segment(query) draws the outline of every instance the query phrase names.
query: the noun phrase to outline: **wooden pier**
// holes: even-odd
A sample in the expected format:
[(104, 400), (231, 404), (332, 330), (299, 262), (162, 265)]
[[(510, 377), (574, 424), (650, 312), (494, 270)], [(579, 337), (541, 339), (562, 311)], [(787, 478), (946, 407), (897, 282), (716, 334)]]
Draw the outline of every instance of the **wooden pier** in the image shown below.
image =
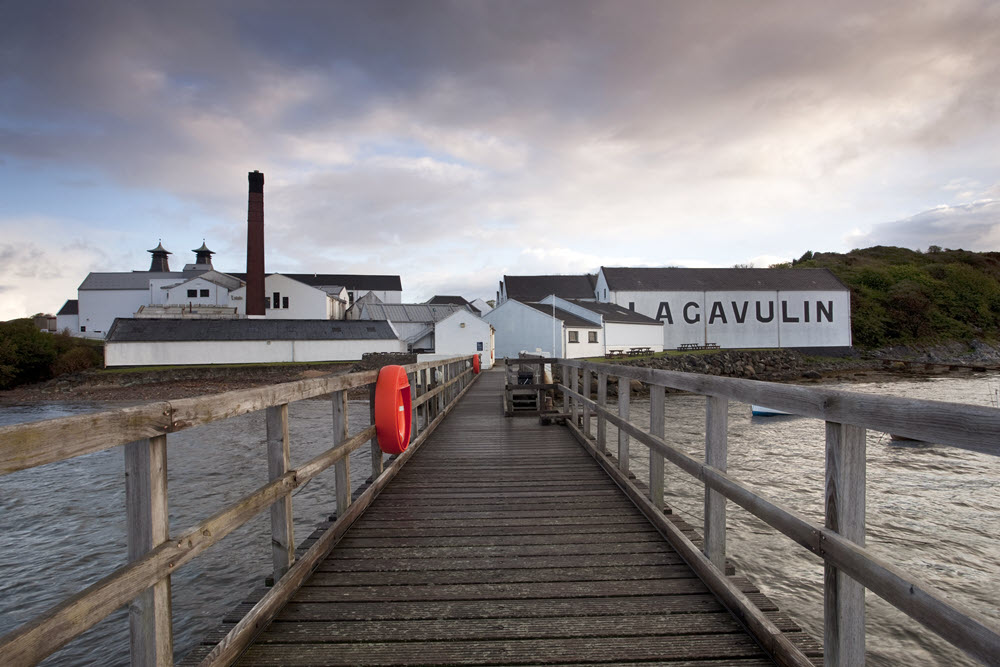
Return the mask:
[[(130, 562), (0, 639), (0, 664), (33, 665), (123, 605), (130, 608), (131, 661), (136, 665), (172, 664), (171, 573), (262, 511), (271, 511), (273, 584), (255, 594), (184, 660), (189, 664), (304, 665), (528, 664), (855, 665), (864, 664), (864, 594), (875, 593), (978, 660), (991, 665), (1000, 655), (1000, 633), (991, 622), (865, 549), (865, 426), (1000, 455), (1000, 411), (563, 359), (519, 359), (514, 363), (538, 366), (529, 385), (511, 383), (505, 371), (474, 375), (470, 356), (405, 366), (413, 391), (413, 430), (409, 450), (388, 460), (380, 453), (373, 425), (347, 436), (347, 391), (374, 388), (374, 371), (0, 428), (0, 475), (124, 444)], [(826, 524), (817, 524), (762, 497), (726, 472), (728, 401), (755, 403), (826, 421)], [(167, 519), (166, 457), (169, 433), (259, 410), (266, 410), (269, 483), (185, 531), (171, 532)], [(825, 562), (823, 646), (805, 634), (730, 565), (726, 557), (726, 510), (734, 502)], [(292, 470), (289, 463), (288, 402), (328, 396), (332, 401), (331, 448)], [(698, 460), (664, 442), (666, 388), (706, 395), (705, 457)], [(292, 491), (334, 466), (337, 516), (297, 545), (291, 525)], [(664, 507), (664, 465), (674, 474), (690, 474), (705, 485), (704, 525), (694, 530)], [(352, 494), (348, 454), (371, 442), (372, 477), (365, 487)], [(629, 421), (633, 382), (650, 392), (649, 429)], [(630, 473), (630, 446), (647, 447), (651, 486), (640, 485)], [(514, 391), (537, 392), (536, 418), (511, 417)], [(617, 448), (609, 452), (608, 428), (617, 430)], [(619, 388), (614, 408), (608, 403), (609, 385)], [(550, 364), (556, 379), (541, 370)]]

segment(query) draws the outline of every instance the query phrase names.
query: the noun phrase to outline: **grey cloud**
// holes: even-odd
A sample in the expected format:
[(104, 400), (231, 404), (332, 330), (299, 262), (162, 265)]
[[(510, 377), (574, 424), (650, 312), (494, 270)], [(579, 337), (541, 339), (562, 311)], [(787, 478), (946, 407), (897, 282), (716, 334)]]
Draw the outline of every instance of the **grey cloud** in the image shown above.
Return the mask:
[(1000, 200), (995, 199), (951, 206), (941, 206), (904, 219), (874, 225), (871, 231), (851, 236), (849, 240), (855, 248), (876, 245), (891, 245), (923, 250), (932, 245), (948, 248), (984, 251), (997, 249), (1000, 245)]

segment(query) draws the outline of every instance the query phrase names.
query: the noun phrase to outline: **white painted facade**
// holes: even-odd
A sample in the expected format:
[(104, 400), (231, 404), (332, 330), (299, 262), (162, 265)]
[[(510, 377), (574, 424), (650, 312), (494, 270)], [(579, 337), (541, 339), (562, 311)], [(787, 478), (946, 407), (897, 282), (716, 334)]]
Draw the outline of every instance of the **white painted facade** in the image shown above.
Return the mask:
[(149, 291), (145, 289), (129, 289), (127, 290), (78, 290), (79, 316), (79, 335), (86, 338), (103, 339), (117, 317), (129, 317), (149, 302)]
[(72, 335), (76, 335), (79, 330), (79, 314), (69, 314), (63, 315), (57, 315), (57, 331), (60, 333), (68, 329)]
[(434, 353), (440, 355), (450, 355), (481, 354), (481, 364), (483, 368), (491, 368), (494, 360), (493, 339), (493, 329), (491, 325), (467, 310), (462, 308), (434, 325)]
[(533, 352), (540, 348), (546, 355), (551, 354), (554, 337), (557, 345), (555, 356), (563, 357), (565, 352), (560, 341), (564, 340), (562, 333), (562, 320), (555, 319), (517, 301), (508, 299), (481, 318), (494, 327), (496, 334), (496, 358), (516, 358), (519, 352), (527, 350)]
[(400, 340), (284, 340), (262, 341), (184, 341), (162, 342), (108, 342), (105, 346), (105, 366), (183, 365), (196, 364), (262, 363), (332, 361), (360, 360), (363, 354), (369, 352), (405, 352), (405, 345)]
[[(628, 350), (633, 347), (650, 347), (652, 352), (661, 352), (663, 348), (663, 336), (662, 327), (657, 325), (627, 322), (607, 322), (602, 314), (590, 310), (586, 307), (558, 297), (551, 295), (542, 300), (542, 303), (551, 305), (554, 301), (557, 308), (564, 310), (601, 326), (596, 344), (592, 342), (585, 347), (581, 344), (577, 350), (581, 353), (568, 358), (593, 357), (604, 356), (608, 350)], [(567, 345), (568, 354), (574, 355), (574, 346)], [(580, 333), (581, 343), (584, 336), (589, 337), (589, 333)]]
[[(566, 325), (564, 329), (564, 342), (565, 358), (583, 358), (600, 357), (604, 355), (605, 344), (603, 328), (579, 328)], [(572, 340), (575, 333), (576, 343)]]
[(616, 304), (661, 321), (664, 325), (662, 343), (664, 349), (676, 349), (680, 344), (692, 343), (701, 345), (713, 343), (725, 348), (832, 347), (847, 347), (851, 345), (850, 291), (846, 290), (832, 291), (809, 290), (788, 291), (616, 291), (608, 289), (604, 274), (599, 272), (595, 291), (599, 300)]
[(372, 290), (352, 289), (347, 291), (348, 307), (366, 294), (370, 292), (385, 304), (398, 304), (402, 303), (402, 292), (397, 290)]
[(231, 307), (230, 292), (226, 287), (200, 277), (196, 277), (191, 279), (161, 290), (166, 293), (166, 297), (161, 303), (165, 305), (191, 305), (195, 306), (204, 305)]

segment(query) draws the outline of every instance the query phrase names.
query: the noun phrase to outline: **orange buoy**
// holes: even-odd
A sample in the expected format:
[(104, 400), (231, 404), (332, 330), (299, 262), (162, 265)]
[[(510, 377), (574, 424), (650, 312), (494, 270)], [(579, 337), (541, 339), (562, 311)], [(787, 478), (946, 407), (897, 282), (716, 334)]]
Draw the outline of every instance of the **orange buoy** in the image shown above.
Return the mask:
[(481, 366), (480, 358), (480, 354), (475, 354), (472, 359), (472, 366), (474, 374), (479, 374)]
[(376, 384), (375, 399), (375, 423), (379, 445), (382, 451), (389, 454), (399, 454), (406, 450), (409, 443), (411, 427), (411, 390), (406, 373), (402, 366), (388, 365), (380, 370)]

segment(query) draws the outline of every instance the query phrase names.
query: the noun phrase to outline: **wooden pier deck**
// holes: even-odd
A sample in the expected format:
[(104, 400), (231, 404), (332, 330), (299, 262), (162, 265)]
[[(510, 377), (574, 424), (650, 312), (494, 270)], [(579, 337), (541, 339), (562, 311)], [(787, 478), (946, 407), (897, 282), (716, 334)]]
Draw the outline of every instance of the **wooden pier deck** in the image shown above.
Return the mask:
[[(242, 665), (525, 664), (593, 663), (616, 664), (653, 661), (658, 664), (752, 665), (773, 663), (565, 428), (540, 425), (536, 419), (504, 419), (501, 403), (502, 373), (487, 373), (357, 522), (238, 663)], [(741, 587), (784, 630), (798, 629), (745, 580)], [(819, 645), (804, 633), (796, 633), (800, 648), (819, 656)]]

